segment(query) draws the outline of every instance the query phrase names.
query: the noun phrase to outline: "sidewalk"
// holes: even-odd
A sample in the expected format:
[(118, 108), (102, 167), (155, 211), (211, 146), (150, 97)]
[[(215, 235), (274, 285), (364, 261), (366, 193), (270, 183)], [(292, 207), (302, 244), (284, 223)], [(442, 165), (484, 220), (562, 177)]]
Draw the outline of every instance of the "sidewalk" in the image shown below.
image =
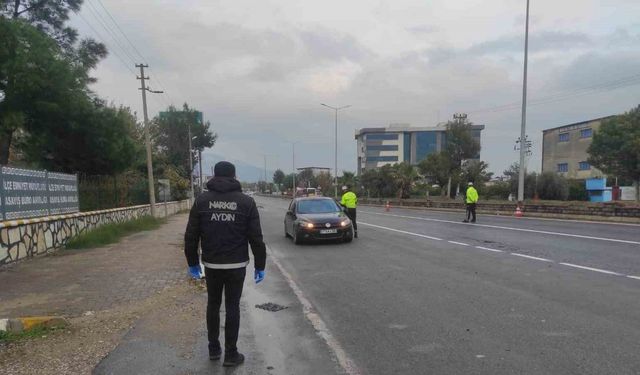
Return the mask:
[[(0, 268), (0, 317), (11, 317), (41, 315), (65, 315), (71, 322), (69, 329), (52, 332), (43, 337), (0, 346), (0, 374), (214, 374), (230, 373), (222, 368), (221, 363), (208, 360), (206, 345), (206, 292), (204, 284), (188, 280), (182, 245), (187, 215), (176, 215), (158, 230), (134, 234), (113, 245), (87, 250), (63, 250), (55, 254)], [(304, 318), (301, 306), (276, 268), (269, 263), (267, 280), (255, 287), (248, 271), (241, 308), (242, 318), (239, 347), (247, 356), (246, 364), (234, 370), (233, 374), (284, 374), (291, 373), (324, 374), (335, 373), (335, 364), (322, 341)], [(258, 310), (253, 306), (272, 301), (287, 306), (286, 310), (275, 313)]]

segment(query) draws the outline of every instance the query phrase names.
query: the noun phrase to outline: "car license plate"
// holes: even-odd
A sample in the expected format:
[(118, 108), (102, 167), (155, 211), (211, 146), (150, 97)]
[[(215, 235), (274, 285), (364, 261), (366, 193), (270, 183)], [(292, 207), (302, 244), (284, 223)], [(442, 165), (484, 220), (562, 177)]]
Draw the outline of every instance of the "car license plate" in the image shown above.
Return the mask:
[(337, 229), (322, 229), (324, 230), (320, 230), (320, 234), (335, 234), (337, 233)]

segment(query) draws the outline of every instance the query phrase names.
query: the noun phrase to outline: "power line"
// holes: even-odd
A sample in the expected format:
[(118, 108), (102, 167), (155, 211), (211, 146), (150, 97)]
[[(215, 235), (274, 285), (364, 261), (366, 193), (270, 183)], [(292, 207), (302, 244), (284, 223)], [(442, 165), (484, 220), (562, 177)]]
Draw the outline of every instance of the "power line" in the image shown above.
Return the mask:
[(88, 7), (87, 9), (93, 14), (95, 18), (98, 22), (111, 38), (120, 49), (131, 61), (131, 62), (135, 64), (136, 59), (132, 56), (126, 48), (124, 48), (113, 31), (106, 23), (103, 17), (98, 13), (96, 9), (91, 2), (87, 2)]
[[(76, 13), (83, 21), (94, 33), (96, 37), (100, 40), (109, 48), (109, 43), (107, 43), (105, 39), (100, 32), (97, 31), (87, 20), (81, 13), (78, 12)], [(111, 48), (108, 50), (113, 53), (113, 54), (132, 75), (136, 76), (136, 72), (131, 68), (131, 64), (128, 64), (122, 56), (115, 49)], [(159, 106), (163, 107), (165, 104), (159, 101), (159, 99), (154, 95), (154, 100)], [(135, 61), (134, 64), (135, 66)]]
[[(579, 88), (560, 91), (550, 95), (530, 100), (528, 105), (534, 106), (553, 103), (572, 98), (613, 90), (624, 87), (640, 84), (640, 74), (624, 77), (614, 80), (591, 85)], [(470, 111), (469, 113), (474, 114), (478, 113), (499, 112), (518, 109), (521, 103), (519, 102), (513, 102), (507, 104)]]
[[(133, 51), (139, 56), (143, 63), (147, 64), (146, 60), (142, 54), (129, 38), (119, 25), (111, 13), (102, 2), (101, 0), (97, 0), (100, 6), (108, 16), (112, 23), (126, 41)], [(107, 26), (108, 22), (100, 15), (98, 9), (89, 1), (87, 1), (93, 12), (98, 15), (103, 22), (103, 27), (108, 28), (110, 34), (119, 46), (127, 55), (132, 61), (134, 64), (136, 59), (132, 55), (128, 53), (127, 49), (122, 46), (117, 40), (119, 38), (116, 33), (112, 28)], [(155, 83), (156, 82), (158, 87), (166, 93), (167, 97), (163, 98), (169, 106), (175, 101), (165, 88), (165, 86), (158, 77), (158, 74), (153, 73)], [(170, 100), (166, 101), (168, 96)], [(149, 69), (152, 73), (154, 72), (150, 69)]]

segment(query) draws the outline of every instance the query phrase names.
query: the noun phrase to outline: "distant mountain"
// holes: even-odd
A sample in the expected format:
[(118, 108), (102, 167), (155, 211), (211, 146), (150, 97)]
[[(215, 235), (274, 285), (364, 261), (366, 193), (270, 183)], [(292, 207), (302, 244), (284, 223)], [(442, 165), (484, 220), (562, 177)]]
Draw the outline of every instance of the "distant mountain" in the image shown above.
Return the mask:
[[(203, 174), (206, 176), (211, 176), (213, 167), (217, 162), (225, 160), (234, 164), (236, 168), (236, 174), (238, 179), (243, 182), (256, 182), (264, 179), (264, 168), (259, 167), (239, 160), (228, 159), (216, 154), (210, 153), (203, 153)], [(275, 170), (267, 170), (267, 180), (271, 181)], [(196, 167), (196, 173), (198, 173), (197, 165)]]

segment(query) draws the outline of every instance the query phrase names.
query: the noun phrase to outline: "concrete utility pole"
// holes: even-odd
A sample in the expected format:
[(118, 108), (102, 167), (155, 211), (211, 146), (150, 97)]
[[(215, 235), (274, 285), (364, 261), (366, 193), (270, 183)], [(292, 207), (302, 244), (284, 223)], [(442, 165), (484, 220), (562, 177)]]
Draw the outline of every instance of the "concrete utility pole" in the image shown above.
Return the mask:
[[(527, 98), (527, 78), (528, 56), (528, 45), (529, 23), (529, 9), (530, 1), (527, 0), (526, 7), (525, 38), (524, 61), (523, 87), (522, 104), (521, 131), (520, 140), (526, 140), (526, 120)], [(519, 175), (518, 180), (518, 204), (522, 205), (524, 201), (524, 197), (525, 165), (526, 147), (520, 147)]]
[(189, 164), (190, 168), (189, 173), (190, 180), (191, 194), (191, 203), (193, 206), (193, 204), (195, 197), (195, 193), (193, 181), (193, 165), (192, 144), (192, 140), (198, 136), (192, 138), (191, 133), (191, 125), (189, 122), (188, 126), (188, 130), (189, 148), (188, 153), (189, 151)]
[(339, 107), (335, 107), (331, 106), (321, 103), (321, 105), (329, 108), (335, 111), (335, 154), (334, 159), (335, 163), (334, 174), (335, 196), (337, 199), (338, 195), (338, 182), (337, 178), (338, 172), (337, 162), (338, 154), (338, 111), (352, 106), (350, 105)]
[(149, 65), (143, 64), (136, 64), (135, 66), (140, 69), (140, 76), (136, 78), (141, 81), (141, 88), (143, 105), (144, 125), (144, 129), (146, 148), (149, 193), (150, 211), (152, 217), (156, 217), (154, 178), (153, 173), (151, 144), (149, 126), (146, 97), (146, 92), (148, 91), (152, 93), (163, 93), (163, 91), (154, 91), (145, 86), (145, 81), (149, 79), (149, 77), (145, 77), (144, 70)]

